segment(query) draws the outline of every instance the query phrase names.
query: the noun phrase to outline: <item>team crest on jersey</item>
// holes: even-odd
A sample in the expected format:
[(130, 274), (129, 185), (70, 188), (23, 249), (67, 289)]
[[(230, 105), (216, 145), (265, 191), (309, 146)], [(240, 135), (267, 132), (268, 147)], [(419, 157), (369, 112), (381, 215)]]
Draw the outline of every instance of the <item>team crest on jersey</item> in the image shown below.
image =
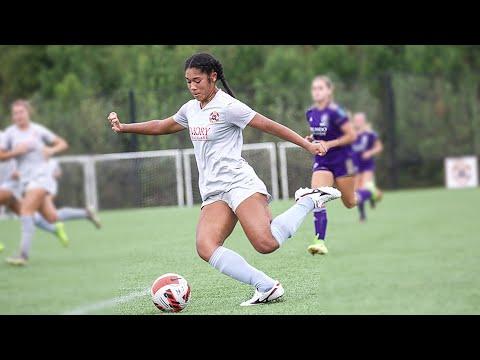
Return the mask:
[(320, 122), (320, 126), (324, 127), (328, 127), (329, 119), (329, 118), (328, 114), (323, 114), (321, 117)]
[(219, 113), (215, 111), (214, 110), (211, 114), (210, 112), (209, 118), (209, 122), (212, 124), (214, 124), (219, 121), (220, 117)]

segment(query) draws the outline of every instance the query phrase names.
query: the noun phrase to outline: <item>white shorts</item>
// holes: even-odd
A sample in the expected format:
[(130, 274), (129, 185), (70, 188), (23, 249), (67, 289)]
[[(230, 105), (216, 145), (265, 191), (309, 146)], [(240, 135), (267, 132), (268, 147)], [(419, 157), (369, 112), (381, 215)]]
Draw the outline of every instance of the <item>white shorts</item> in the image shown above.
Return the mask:
[(40, 188), (46, 190), (50, 195), (55, 196), (56, 196), (58, 188), (57, 181), (52, 178), (54, 177), (48, 176), (42, 176), (32, 180), (31, 180), (22, 184), (22, 194), (28, 190)]
[(25, 192), (32, 189), (40, 188), (45, 190), (51, 195), (56, 197), (58, 189), (57, 181), (50, 177), (38, 177), (37, 179), (29, 181), (23, 182), (16, 180), (9, 179), (0, 185), (0, 189), (10, 191), (17, 200), (21, 200)]
[(228, 191), (213, 195), (209, 197), (204, 201), (202, 203), (201, 208), (214, 202), (219, 201), (223, 201), (231, 208), (234, 213), (239, 205), (245, 200), (251, 196), (256, 193), (260, 193), (266, 195), (268, 203), (272, 202), (272, 197), (269, 193), (265, 185), (262, 180), (257, 177), (256, 178), (246, 183), (241, 183), (237, 185)]
[(22, 196), (21, 186), (19, 181), (11, 179), (9, 179), (0, 184), (0, 190), (11, 192), (13, 195), (17, 200), (21, 200)]

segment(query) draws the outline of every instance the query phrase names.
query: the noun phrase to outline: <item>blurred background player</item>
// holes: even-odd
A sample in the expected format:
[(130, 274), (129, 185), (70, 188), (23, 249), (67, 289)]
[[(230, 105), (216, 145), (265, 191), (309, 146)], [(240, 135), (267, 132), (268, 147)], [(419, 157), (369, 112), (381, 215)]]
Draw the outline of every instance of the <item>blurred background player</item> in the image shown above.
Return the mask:
[[(14, 170), (14, 165), (13, 160), (8, 160), (10, 161), (5, 161), (1, 162), (0, 160), (0, 185), (7, 181)], [(0, 202), (0, 216), (4, 216), (6, 212), (6, 206)], [(0, 144), (2, 143), (3, 135), (3, 131), (0, 131)], [(0, 252), (4, 250), (4, 244), (0, 242)]]
[[(345, 111), (333, 101), (334, 86), (331, 80), (326, 76), (318, 76), (313, 79), (311, 87), (311, 93), (314, 104), (306, 113), (306, 119), (310, 127), (310, 134), (305, 139), (314, 143), (319, 143), (326, 149), (326, 154), (322, 156), (315, 154), (313, 162), (311, 188), (336, 185), (342, 195), (343, 204), (348, 208), (353, 208), (357, 203), (355, 192), (355, 168), (351, 154), (350, 146), (356, 139), (356, 133)], [(326, 207), (313, 210), (315, 234), (313, 242), (307, 249), (312, 255), (319, 254), (327, 254), (328, 250), (325, 244), (327, 224), (327, 214)]]
[(365, 203), (368, 199), (372, 207), (375, 207), (375, 203), (381, 199), (383, 195), (382, 191), (376, 186), (375, 179), (375, 156), (379, 155), (383, 150), (383, 145), (378, 136), (372, 129), (371, 125), (367, 120), (365, 113), (355, 113), (353, 117), (353, 125), (357, 134), (357, 139), (352, 147), (354, 161), (357, 168), (356, 183), (356, 190), (359, 201), (358, 206), (361, 222), (366, 221)]
[[(50, 179), (48, 182), (49, 186), (49, 191), (45, 196), (41, 206), (44, 211), (48, 212), (51, 220), (59, 220), (50, 224), (38, 211), (34, 215), (34, 222), (36, 226), (55, 235), (65, 247), (69, 244), (69, 240), (62, 221), (81, 219), (86, 219), (91, 221), (97, 228), (101, 227), (100, 221), (92, 209), (88, 208), (73, 208), (63, 207), (57, 211), (53, 202), (58, 190), (58, 181), (62, 174), (58, 161), (55, 159), (51, 158), (47, 160), (46, 171)], [(5, 161), (0, 161), (2, 172), (2, 180), (0, 183), (0, 204), (4, 206), (17, 215), (21, 217), (22, 190), (26, 187), (22, 184), (26, 181), (17, 167), (17, 162), (15, 158), (11, 158)], [(31, 108), (28, 102), (21, 100), (16, 102), (12, 106), (12, 120), (13, 118), (13, 109), (15, 104), (26, 109), (29, 117), (30, 116)], [(10, 263), (17, 265), (22, 265), (26, 262), (15, 257), (6, 260)], [(7, 140), (2, 138), (0, 142), (0, 148)], [(30, 122), (30, 126), (35, 124)]]
[[(329, 201), (340, 197), (339, 191), (333, 188), (309, 189), (300, 189), (295, 193), (296, 204), (273, 220), (269, 206), (271, 199), (265, 185), (252, 168), (241, 156), (243, 141), (242, 131), (247, 125), (296, 144), (313, 154), (326, 153), (322, 144), (312, 144), (290, 129), (263, 116), (236, 99), (225, 78), (222, 64), (211, 55), (202, 53), (194, 55), (186, 60), (184, 69), (188, 88), (194, 98), (182, 106), (176, 114), (164, 120), (153, 120), (148, 122), (127, 124), (121, 123), (116, 113), (110, 113), (108, 118), (114, 132), (153, 135), (172, 134), (189, 128), (199, 172), (199, 187), (203, 202), (199, 221), (197, 226), (196, 241), (197, 251), (200, 257), (222, 273), (244, 283), (254, 286), (255, 290), (253, 297), (240, 305), (245, 306), (263, 304), (277, 299), (285, 293), (281, 284), (252, 266), (239, 254), (223, 246), (224, 242), (230, 235), (239, 221), (247, 237), (255, 249), (262, 254), (274, 252), (289, 238), (293, 236), (305, 218), (311, 211)], [(222, 91), (216, 86), (217, 80), (221, 81), (226, 92)]]
[[(57, 216), (58, 222), (52, 224), (45, 219), (41, 214), (37, 213), (34, 216), (35, 225), (40, 228), (57, 236), (65, 247), (68, 245), (69, 241), (68, 237), (64, 228), (64, 224), (60, 221), (77, 220), (89, 220), (97, 229), (101, 229), (101, 222), (97, 215), (91, 207), (81, 208), (63, 207), (57, 210)], [(54, 185), (52, 188), (52, 192), (46, 195), (45, 202), (50, 208), (55, 208), (54, 200), (58, 192), (58, 182), (63, 174), (59, 162), (54, 158), (50, 158), (48, 161), (48, 169)]]
[[(58, 215), (52, 200), (51, 195), (55, 196), (57, 189), (56, 181), (52, 177), (48, 161), (50, 157), (64, 151), (68, 148), (67, 142), (43, 126), (31, 121), (30, 117), (32, 110), (27, 100), (16, 100), (11, 107), (13, 125), (6, 129), (0, 145), (0, 161), (15, 160), (17, 179), (8, 179), (8, 185), (4, 183), (0, 189), (0, 203), (9, 205), (20, 216), (21, 226), (21, 234), (20, 251), (18, 255), (6, 259), (8, 263), (14, 265), (24, 265), (28, 260), (35, 231), (35, 213), (39, 212), (48, 222), (55, 223), (58, 219)], [(20, 202), (15, 200), (15, 195), (21, 198)], [(64, 217), (70, 218), (69, 210)]]

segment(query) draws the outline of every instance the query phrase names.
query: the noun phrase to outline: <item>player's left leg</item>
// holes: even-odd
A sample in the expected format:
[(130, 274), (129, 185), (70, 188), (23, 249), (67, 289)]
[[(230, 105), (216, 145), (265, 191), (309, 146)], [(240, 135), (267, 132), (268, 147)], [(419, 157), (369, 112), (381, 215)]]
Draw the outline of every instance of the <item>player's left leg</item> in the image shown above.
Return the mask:
[(370, 170), (366, 170), (362, 175), (362, 187), (367, 190), (371, 192), (372, 195), (370, 200), (372, 207), (375, 207), (376, 202), (380, 201), (383, 195), (383, 192), (376, 186), (375, 179), (375, 174), (374, 169)]
[(21, 203), (20, 216), (22, 233), (21, 237), (20, 254), (16, 256), (7, 259), (7, 262), (12, 265), (24, 265), (27, 263), (30, 253), (31, 246), (35, 231), (35, 226), (33, 216), (39, 209), (47, 193), (45, 189), (41, 188), (33, 188), (26, 191)]
[(55, 206), (52, 195), (47, 195), (40, 208), (38, 212), (34, 216), (35, 225), (40, 228), (55, 235), (63, 246), (67, 247), (69, 243), (69, 239), (67, 234), (63, 223), (58, 221), (58, 212)]
[[(324, 202), (334, 199), (336, 195), (326, 194), (322, 195), (318, 191), (317, 195), (306, 195), (297, 200), (296, 204), (273, 220), (266, 195), (258, 192), (241, 201), (237, 206), (235, 199), (232, 202), (232, 207), (247, 237), (255, 249), (262, 254), (267, 254), (272, 252), (279, 248), (287, 239), (293, 236), (306, 217), (314, 208), (322, 206)], [(257, 289), (251, 299), (243, 303), (242, 306), (248, 306), (267, 302), (275, 300), (283, 296), (284, 290), (280, 283), (276, 282), (271, 289), (259, 290)]]

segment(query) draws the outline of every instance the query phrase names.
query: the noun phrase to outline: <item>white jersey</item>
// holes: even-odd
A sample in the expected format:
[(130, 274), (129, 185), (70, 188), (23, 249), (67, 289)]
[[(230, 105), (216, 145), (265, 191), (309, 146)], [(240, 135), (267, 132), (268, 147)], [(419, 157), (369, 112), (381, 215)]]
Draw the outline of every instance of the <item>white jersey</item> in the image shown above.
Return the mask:
[(51, 177), (56, 181), (57, 181), (57, 175), (60, 174), (61, 174), (61, 169), (59, 163), (56, 159), (52, 158), (51, 157), (48, 161), (48, 170)]
[(252, 178), (252, 174), (256, 176), (252, 168), (241, 156), (243, 141), (242, 131), (257, 113), (251, 108), (219, 89), (213, 99), (202, 109), (199, 101), (194, 99), (184, 104), (173, 117), (175, 121), (189, 130), (194, 149), (199, 175), (199, 187), (201, 196), (204, 201), (210, 196), (231, 190), (239, 184)]
[(44, 146), (52, 143), (56, 137), (55, 134), (43, 126), (32, 122), (27, 129), (23, 130), (15, 125), (8, 127), (5, 131), (0, 146), (3, 150), (10, 151), (20, 144), (27, 143), (30, 149), (26, 154), (16, 157), (16, 165), (21, 177), (22, 182), (27, 182), (42, 176), (49, 176), (48, 160), (44, 157), (43, 150)]
[[(12, 175), (15, 170), (15, 161), (14, 159), (10, 159), (5, 161), (0, 161), (0, 184), (4, 183), (6, 181), (11, 178)], [(0, 144), (2, 144), (4, 133), (0, 131)]]

